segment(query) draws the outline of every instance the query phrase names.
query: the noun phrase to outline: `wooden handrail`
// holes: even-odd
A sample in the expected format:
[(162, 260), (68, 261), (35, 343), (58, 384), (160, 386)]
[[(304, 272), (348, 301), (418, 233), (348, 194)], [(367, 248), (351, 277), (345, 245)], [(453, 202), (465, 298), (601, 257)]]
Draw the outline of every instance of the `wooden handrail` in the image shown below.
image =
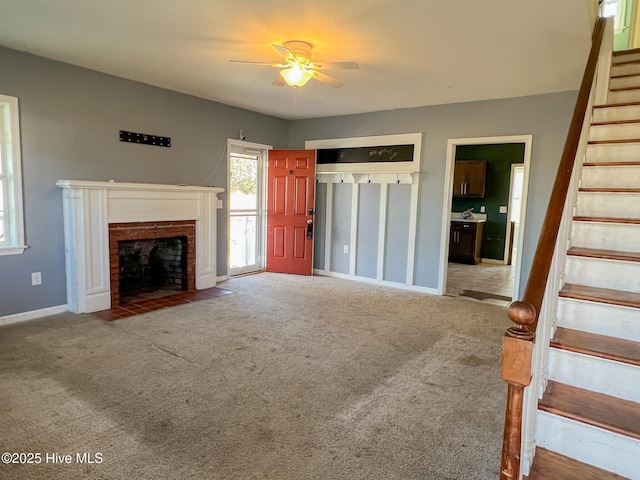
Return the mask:
[[(536, 312), (540, 312), (562, 216), (575, 161), (582, 129), (592, 87), (603, 37), (606, 19), (598, 17), (593, 32), (593, 42), (586, 66), (563, 151), (534, 257), (523, 297), (523, 300), (531, 304)], [(534, 333), (537, 325), (537, 318), (531, 327)]]
[(515, 326), (508, 329), (503, 338), (501, 376), (508, 385), (507, 400), (501, 460), (500, 480), (511, 480), (519, 478), (524, 390), (531, 382), (531, 370), (534, 340), (538, 320), (537, 316), (542, 306), (555, 248), (581, 137), (595, 75), (606, 23), (606, 19), (598, 18), (594, 27), (591, 48), (554, 184), (522, 301), (513, 302), (510, 306), (508, 314)]

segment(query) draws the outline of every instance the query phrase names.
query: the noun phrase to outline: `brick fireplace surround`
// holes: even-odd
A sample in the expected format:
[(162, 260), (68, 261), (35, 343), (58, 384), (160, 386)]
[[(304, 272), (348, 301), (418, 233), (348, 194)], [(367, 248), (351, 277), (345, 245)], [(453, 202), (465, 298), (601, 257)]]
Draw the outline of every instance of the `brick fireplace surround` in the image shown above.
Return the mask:
[(162, 228), (168, 234), (163, 237), (188, 236), (187, 255), (191, 255), (188, 267), (190, 271), (188, 289), (204, 290), (216, 286), (217, 279), (216, 266), (217, 209), (220, 201), (217, 197), (225, 189), (213, 187), (68, 180), (60, 180), (56, 183), (63, 191), (66, 279), (68, 310), (77, 313), (103, 311), (117, 305), (112, 290), (112, 267), (114, 262), (109, 248), (112, 240), (117, 241), (118, 236), (129, 237), (140, 234), (144, 238)]
[(109, 223), (109, 250), (111, 301), (112, 306), (120, 305), (120, 271), (119, 242), (129, 240), (146, 240), (176, 237), (187, 237), (187, 259), (186, 263), (187, 271), (187, 287), (185, 291), (192, 292), (196, 290), (195, 283), (195, 220), (185, 221), (145, 222)]

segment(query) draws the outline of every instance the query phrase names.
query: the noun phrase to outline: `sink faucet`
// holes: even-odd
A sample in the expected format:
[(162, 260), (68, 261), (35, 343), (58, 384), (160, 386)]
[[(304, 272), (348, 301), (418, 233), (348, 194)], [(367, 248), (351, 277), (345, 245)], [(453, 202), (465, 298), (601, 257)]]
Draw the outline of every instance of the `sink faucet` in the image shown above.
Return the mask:
[(472, 213), (474, 209), (473, 207), (466, 210), (460, 214), (460, 217), (464, 219), (468, 219), (472, 218), (473, 214), (474, 213)]

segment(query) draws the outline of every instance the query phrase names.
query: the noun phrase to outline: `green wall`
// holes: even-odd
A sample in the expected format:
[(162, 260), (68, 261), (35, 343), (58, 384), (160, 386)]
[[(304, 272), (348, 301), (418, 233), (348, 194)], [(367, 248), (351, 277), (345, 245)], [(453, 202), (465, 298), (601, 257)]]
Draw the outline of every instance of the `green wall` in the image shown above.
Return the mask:
[(456, 160), (486, 160), (486, 174), (485, 197), (480, 199), (453, 198), (452, 211), (460, 212), (472, 207), (474, 208), (474, 213), (479, 213), (482, 205), (486, 206), (487, 221), (484, 226), (481, 257), (489, 259), (504, 260), (504, 253), (507, 230), (508, 213), (498, 213), (501, 205), (508, 206), (511, 164), (524, 162), (524, 150), (525, 146), (522, 142), (512, 144), (470, 145), (459, 145), (456, 149)]
[(614, 33), (614, 50), (617, 51), (621, 50), (625, 50), (629, 48), (629, 43), (630, 31), (631, 19), (633, 8), (633, 0), (621, 0), (626, 2), (626, 14), (623, 20), (624, 30), (619, 33)]

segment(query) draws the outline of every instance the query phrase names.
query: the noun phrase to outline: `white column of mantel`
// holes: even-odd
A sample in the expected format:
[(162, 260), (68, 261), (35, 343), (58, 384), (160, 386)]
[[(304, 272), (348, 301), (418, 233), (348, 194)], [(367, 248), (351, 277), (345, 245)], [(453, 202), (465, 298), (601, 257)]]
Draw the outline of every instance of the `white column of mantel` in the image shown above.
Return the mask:
[(225, 190), (221, 188), (169, 185), (59, 180), (56, 184), (63, 189), (63, 194), (67, 296), (69, 310), (77, 313), (98, 311), (110, 308), (110, 274), (108, 228), (109, 223), (191, 220), (196, 222), (196, 289), (204, 289), (216, 286), (216, 244), (217, 236), (216, 221), (217, 195)]

